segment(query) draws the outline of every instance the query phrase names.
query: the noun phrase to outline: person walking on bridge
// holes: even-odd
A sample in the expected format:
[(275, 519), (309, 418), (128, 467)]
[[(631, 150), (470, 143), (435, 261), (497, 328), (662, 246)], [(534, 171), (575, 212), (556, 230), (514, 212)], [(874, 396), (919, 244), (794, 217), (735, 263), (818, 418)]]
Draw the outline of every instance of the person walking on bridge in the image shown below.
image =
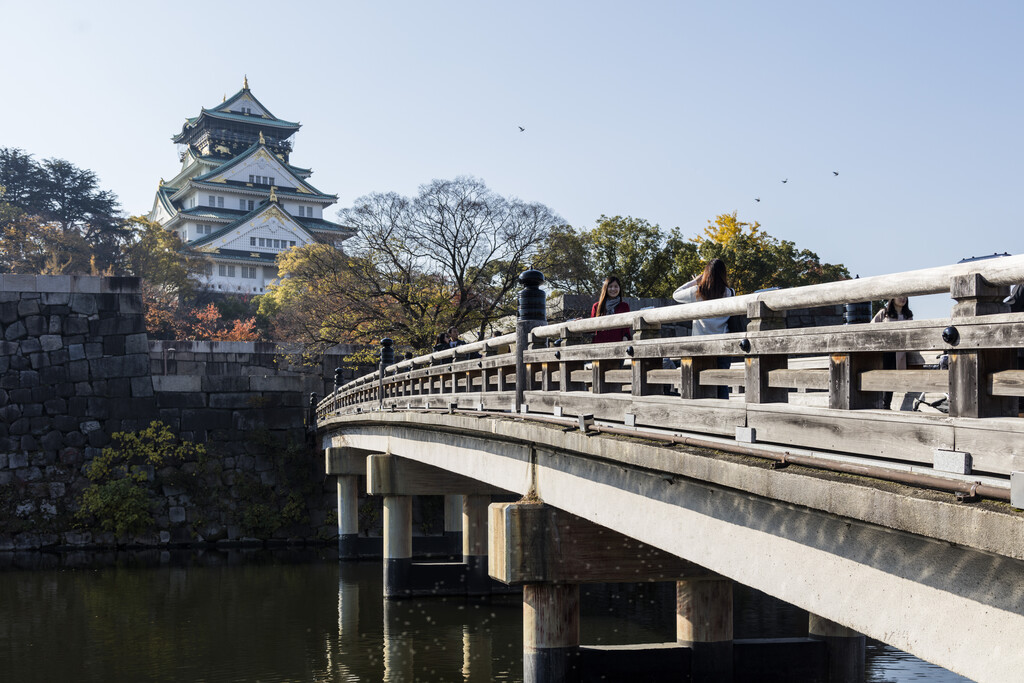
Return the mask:
[[(629, 312), (630, 308), (627, 302), (623, 301), (620, 281), (616, 276), (610, 275), (604, 281), (598, 301), (592, 306), (591, 317), (598, 317), (604, 315), (610, 315)], [(617, 342), (631, 339), (631, 333), (628, 327), (612, 329), (600, 330), (595, 333), (593, 343)]]

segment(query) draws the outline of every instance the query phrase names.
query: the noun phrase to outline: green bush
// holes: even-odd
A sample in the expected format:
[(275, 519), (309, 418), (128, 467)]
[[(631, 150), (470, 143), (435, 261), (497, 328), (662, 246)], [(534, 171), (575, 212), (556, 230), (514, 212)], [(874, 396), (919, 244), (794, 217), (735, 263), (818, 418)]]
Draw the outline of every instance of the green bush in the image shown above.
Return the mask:
[(77, 516), (80, 522), (87, 524), (93, 519), (104, 531), (112, 531), (119, 537), (140, 533), (152, 527), (153, 521), (151, 510), (155, 489), (155, 471), (172, 462), (205, 456), (205, 447), (191, 442), (180, 442), (165, 423), (154, 421), (145, 429), (138, 432), (120, 432), (112, 434), (113, 445), (104, 449), (101, 454), (86, 466), (85, 473), (91, 484), (83, 491)]

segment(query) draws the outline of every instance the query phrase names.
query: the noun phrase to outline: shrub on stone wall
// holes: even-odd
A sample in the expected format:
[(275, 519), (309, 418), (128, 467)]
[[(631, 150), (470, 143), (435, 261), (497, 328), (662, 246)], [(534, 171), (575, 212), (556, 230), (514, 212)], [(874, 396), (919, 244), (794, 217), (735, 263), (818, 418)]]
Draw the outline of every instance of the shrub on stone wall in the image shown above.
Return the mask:
[(205, 455), (205, 449), (202, 445), (179, 440), (165, 423), (154, 420), (147, 428), (136, 432), (117, 432), (112, 435), (113, 445), (103, 449), (101, 454), (86, 465), (85, 474), (91, 483), (83, 490), (77, 517), (84, 525), (96, 525), (121, 537), (141, 533), (151, 529), (155, 523), (151, 512), (157, 496), (161, 468)]

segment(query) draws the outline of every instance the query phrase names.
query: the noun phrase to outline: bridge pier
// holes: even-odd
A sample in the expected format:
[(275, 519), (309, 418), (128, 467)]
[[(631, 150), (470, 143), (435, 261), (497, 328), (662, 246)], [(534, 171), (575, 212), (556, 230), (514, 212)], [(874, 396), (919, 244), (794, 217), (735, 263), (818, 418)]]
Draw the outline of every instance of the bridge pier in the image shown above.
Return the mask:
[(862, 683), (865, 679), (865, 666), (866, 640), (864, 635), (815, 614), (809, 614), (808, 634), (811, 639), (823, 641), (827, 649), (828, 683)]
[[(503, 491), (477, 481), (411, 460), (384, 454), (372, 454), (367, 459), (367, 490), (371, 494), (384, 496), (384, 526), (385, 598), (396, 598), (420, 595), (477, 595), (490, 593), (490, 580), (486, 573), (487, 540), (486, 511), (491, 495)], [(462, 499), (463, 562), (413, 562), (411, 538), (411, 495), (441, 495)]]
[(383, 590), (385, 598), (404, 597), (411, 594), (409, 587), (412, 561), (412, 534), (411, 497), (406, 495), (391, 495), (384, 498), (384, 581)]
[(677, 642), (691, 650), (691, 677), (693, 681), (708, 681), (725, 682), (732, 681), (734, 676), (733, 609), (733, 581), (712, 576), (678, 581), (676, 610)]
[(558, 682), (575, 683), (581, 680), (579, 626), (579, 584), (529, 583), (523, 585), (523, 666), (525, 683), (551, 683)]
[(359, 492), (358, 485), (360, 476), (365, 476), (367, 452), (359, 449), (340, 447), (329, 447), (324, 449), (327, 475), (336, 475), (337, 495), (337, 522), (339, 559), (354, 559), (358, 557), (359, 521), (358, 505)]
[(456, 494), (448, 494), (444, 496), (444, 533), (448, 542), (448, 546), (451, 550), (451, 554), (456, 554), (462, 546), (463, 522), (463, 496)]

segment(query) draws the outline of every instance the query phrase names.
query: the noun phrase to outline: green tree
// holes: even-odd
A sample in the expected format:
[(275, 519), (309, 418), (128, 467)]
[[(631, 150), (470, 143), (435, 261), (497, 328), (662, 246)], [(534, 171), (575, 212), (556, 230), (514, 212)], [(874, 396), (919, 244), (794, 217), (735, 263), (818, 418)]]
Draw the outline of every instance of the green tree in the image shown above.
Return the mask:
[(122, 249), (131, 236), (133, 226), (122, 219), (117, 198), (112, 192), (100, 189), (97, 174), (60, 159), (47, 159), (40, 163), (21, 150), (12, 148), (0, 148), (0, 185), (6, 188), (1, 202), (20, 211), (32, 220), (19, 224), (6, 221), (0, 224), (0, 230), (5, 230), (5, 237), (17, 235), (7, 232), (6, 228), (38, 228), (20, 237), (27, 243), (21, 250), (27, 260), (14, 266), (22, 272), (41, 272), (37, 263), (40, 257), (50, 264), (51, 272), (59, 265), (59, 272), (78, 272), (105, 271), (119, 262)]

